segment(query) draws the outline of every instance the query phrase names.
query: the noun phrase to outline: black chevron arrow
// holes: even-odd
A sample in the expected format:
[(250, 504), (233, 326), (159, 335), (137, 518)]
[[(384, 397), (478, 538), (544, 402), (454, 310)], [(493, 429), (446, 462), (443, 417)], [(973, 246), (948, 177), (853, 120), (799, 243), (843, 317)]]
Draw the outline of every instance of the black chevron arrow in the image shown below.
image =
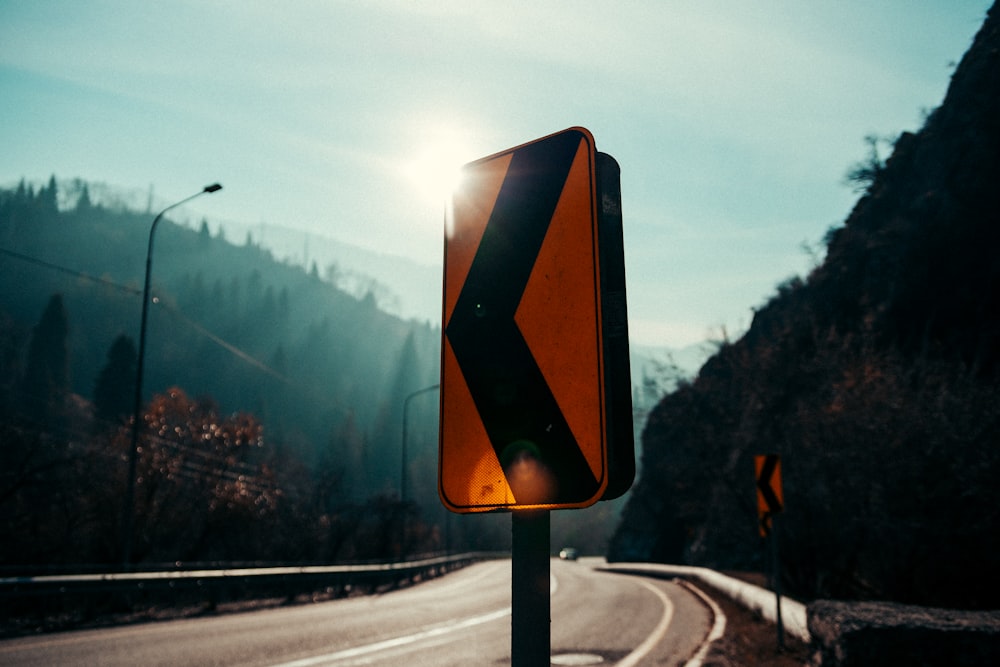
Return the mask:
[[(445, 331), (492, 446), (506, 473), (517, 503), (528, 504), (582, 502), (591, 498), (599, 486), (514, 318), (583, 135), (567, 131), (515, 151), (469, 271)], [(545, 498), (531, 498), (531, 493), (518, 487), (510, 469), (527, 456), (541, 463), (556, 486)]]
[(757, 481), (757, 487), (767, 505), (770, 514), (781, 512), (783, 508), (782, 503), (778, 498), (773, 489), (770, 482), (779, 461), (779, 456), (771, 454), (766, 457)]

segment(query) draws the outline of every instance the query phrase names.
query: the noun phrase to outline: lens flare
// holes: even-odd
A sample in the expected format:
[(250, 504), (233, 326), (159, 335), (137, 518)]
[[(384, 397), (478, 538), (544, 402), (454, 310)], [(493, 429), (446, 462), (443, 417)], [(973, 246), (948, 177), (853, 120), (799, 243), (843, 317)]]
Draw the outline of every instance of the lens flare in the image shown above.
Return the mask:
[(556, 477), (542, 460), (539, 449), (531, 442), (522, 440), (513, 442), (505, 448), (501, 457), (501, 463), (507, 480), (517, 504), (528, 505), (553, 503), (557, 495)]

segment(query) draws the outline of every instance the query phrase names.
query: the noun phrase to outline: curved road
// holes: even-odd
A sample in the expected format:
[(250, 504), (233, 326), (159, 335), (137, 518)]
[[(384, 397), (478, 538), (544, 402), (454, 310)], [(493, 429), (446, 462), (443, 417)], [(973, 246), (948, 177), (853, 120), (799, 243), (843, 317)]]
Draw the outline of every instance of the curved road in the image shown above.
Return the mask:
[[(435, 580), (386, 594), (213, 617), (149, 623), (115, 628), (68, 632), (0, 641), (0, 665), (227, 665), (281, 667), (372, 665), (426, 667), (510, 665), (511, 561), (503, 560), (477, 564)], [(551, 561), (551, 644), (553, 665), (683, 665), (698, 649), (712, 628), (713, 616), (705, 604), (686, 588), (668, 581), (595, 571), (591, 566), (601, 561), (585, 559), (577, 562)]]

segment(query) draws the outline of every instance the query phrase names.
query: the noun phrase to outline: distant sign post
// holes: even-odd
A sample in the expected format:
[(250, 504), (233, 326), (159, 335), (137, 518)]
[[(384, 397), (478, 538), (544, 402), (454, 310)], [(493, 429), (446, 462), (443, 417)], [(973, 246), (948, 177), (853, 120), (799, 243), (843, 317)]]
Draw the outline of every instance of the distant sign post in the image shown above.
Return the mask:
[(584, 128), (572, 128), (467, 164), (446, 219), (444, 270), (439, 471), (439, 496), (448, 510), (464, 513), (512, 510), (512, 666), (549, 665), (549, 509), (581, 508), (623, 494), (633, 482), (634, 464), (619, 170), (614, 158), (596, 151), (593, 136)]
[(776, 618), (777, 642), (779, 650), (784, 649), (783, 634), (783, 625), (781, 612), (780, 567), (778, 547), (773, 521), (774, 515), (783, 511), (784, 507), (783, 491), (781, 477), (781, 463), (779, 454), (769, 454), (767, 455), (755, 455), (754, 459), (758, 514), (758, 526), (761, 537), (769, 539), (771, 547), (772, 581), (776, 602)]

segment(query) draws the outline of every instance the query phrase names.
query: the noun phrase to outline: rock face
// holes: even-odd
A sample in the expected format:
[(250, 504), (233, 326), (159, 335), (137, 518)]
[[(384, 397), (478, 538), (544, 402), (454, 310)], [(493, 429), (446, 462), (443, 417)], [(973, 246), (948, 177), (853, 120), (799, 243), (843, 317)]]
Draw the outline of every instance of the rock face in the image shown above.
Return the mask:
[(781, 454), (785, 509), (774, 521), (785, 593), (801, 599), (883, 600), (945, 608), (994, 609), (1000, 606), (1000, 579), (982, 576), (994, 568), (1000, 545), (1000, 359), (1000, 9), (995, 5), (953, 76), (946, 98), (917, 133), (901, 135), (884, 165), (876, 158), (862, 170), (868, 187), (844, 225), (830, 232), (826, 260), (807, 277), (782, 284), (773, 299), (755, 311), (752, 326), (740, 340), (722, 345), (694, 379), (662, 399), (650, 413), (643, 434), (643, 468), (609, 549), (608, 560), (665, 562), (729, 570), (764, 570), (767, 552), (757, 534), (753, 460), (755, 454)]
[(875, 665), (974, 667), (1000, 664), (1000, 612), (968, 612), (884, 603), (851, 603), (832, 601), (817, 601), (807, 606), (808, 626), (815, 652), (811, 664), (824, 667), (857, 667)]

